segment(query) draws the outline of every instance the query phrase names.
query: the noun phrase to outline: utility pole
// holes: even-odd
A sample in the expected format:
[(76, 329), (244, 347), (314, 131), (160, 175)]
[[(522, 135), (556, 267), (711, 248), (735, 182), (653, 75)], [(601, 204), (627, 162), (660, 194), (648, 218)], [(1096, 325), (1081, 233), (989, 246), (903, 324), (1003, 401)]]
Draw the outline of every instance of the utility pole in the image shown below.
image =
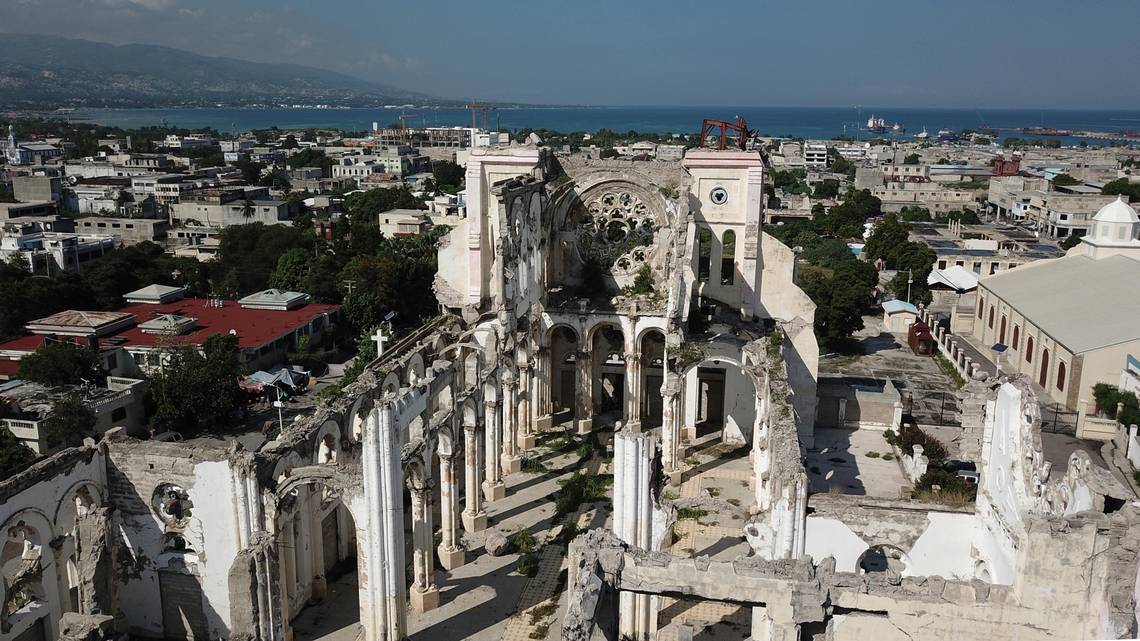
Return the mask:
[(908, 283), (907, 296), (907, 302), (910, 303), (911, 301), (911, 286), (913, 282), (913, 273), (912, 269), (908, 269), (908, 278), (907, 285)]

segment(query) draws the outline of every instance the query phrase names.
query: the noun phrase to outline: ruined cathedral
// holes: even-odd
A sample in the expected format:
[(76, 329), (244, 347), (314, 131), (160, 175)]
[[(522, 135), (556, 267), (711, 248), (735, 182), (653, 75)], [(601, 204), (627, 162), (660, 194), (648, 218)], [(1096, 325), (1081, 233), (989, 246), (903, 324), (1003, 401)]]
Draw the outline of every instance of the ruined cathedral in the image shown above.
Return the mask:
[[(360, 639), (394, 641), (409, 637), (408, 617), (439, 608), (445, 575), (488, 551), (466, 543), (489, 529), (488, 507), (509, 497), (510, 483), (539, 439), (553, 432), (597, 437), (612, 447), (612, 516), (569, 541), (560, 622), (548, 638), (607, 641), (656, 639), (664, 605), (679, 598), (733, 604), (748, 614), (740, 638), (780, 641), (804, 639), (1121, 638), (1136, 634), (1137, 514), (1112, 481), (1078, 451), (1060, 475), (1042, 460), (1036, 401), (1020, 381), (971, 382), (968, 391), (982, 480), (976, 505), (958, 508), (811, 491), (804, 453), (814, 447), (819, 349), (813, 331), (815, 306), (794, 283), (795, 253), (762, 231), (764, 166), (758, 151), (695, 149), (676, 162), (558, 158), (541, 146), (476, 149), (467, 165), (466, 213), (441, 241), (435, 291), (443, 313), (389, 347), (338, 399), (291, 424), (255, 451), (222, 442), (181, 444), (134, 440), (115, 434), (65, 450), (0, 484), (3, 586), (0, 639), (196, 638), (289, 641), (305, 604), (326, 597), (328, 570), (347, 559), (356, 559)], [(745, 453), (735, 475), (748, 497), (732, 505), (745, 519), (734, 535), (747, 550), (731, 561), (669, 552), (679, 515), (671, 497), (683, 495), (698, 425), (714, 426), (719, 443)]]

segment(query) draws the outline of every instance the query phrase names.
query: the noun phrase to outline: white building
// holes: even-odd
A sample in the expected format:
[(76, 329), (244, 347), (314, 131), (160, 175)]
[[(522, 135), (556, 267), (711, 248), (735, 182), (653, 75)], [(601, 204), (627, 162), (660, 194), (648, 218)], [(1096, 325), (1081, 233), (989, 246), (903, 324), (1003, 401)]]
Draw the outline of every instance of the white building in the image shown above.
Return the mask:
[(828, 165), (828, 150), (825, 144), (808, 143), (803, 146), (803, 153), (804, 163), (807, 168), (816, 169), (826, 168)]

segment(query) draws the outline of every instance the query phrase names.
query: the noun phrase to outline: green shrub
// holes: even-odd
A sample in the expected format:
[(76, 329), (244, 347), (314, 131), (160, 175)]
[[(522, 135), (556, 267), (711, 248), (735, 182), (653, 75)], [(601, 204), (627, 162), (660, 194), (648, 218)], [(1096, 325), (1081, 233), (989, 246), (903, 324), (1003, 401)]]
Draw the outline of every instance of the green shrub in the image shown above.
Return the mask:
[[(938, 502), (950, 505), (964, 505), (974, 502), (976, 496), (977, 486), (940, 467), (931, 466), (915, 484), (911, 496), (915, 499)], [(936, 493), (932, 487), (936, 485), (940, 487)]]
[(938, 439), (927, 434), (915, 425), (905, 424), (900, 428), (895, 444), (902, 454), (912, 455), (914, 444), (923, 445), (924, 454), (932, 464), (936, 462), (945, 460), (948, 456), (948, 452), (945, 446)]

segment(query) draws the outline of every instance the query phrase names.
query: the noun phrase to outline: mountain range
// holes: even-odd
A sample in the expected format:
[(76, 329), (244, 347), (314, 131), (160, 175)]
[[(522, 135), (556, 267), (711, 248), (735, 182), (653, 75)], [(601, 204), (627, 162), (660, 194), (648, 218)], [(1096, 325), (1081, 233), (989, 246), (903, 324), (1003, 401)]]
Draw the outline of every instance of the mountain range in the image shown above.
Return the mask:
[(292, 64), (268, 64), (221, 57), (212, 57), (163, 46), (135, 44), (118, 45), (46, 35), (22, 34), (0, 34), (0, 107), (12, 109), (51, 109), (65, 107), (146, 107), (278, 104), (334, 104), (340, 106), (371, 106), (402, 103), (435, 104), (453, 102), (327, 70)]

